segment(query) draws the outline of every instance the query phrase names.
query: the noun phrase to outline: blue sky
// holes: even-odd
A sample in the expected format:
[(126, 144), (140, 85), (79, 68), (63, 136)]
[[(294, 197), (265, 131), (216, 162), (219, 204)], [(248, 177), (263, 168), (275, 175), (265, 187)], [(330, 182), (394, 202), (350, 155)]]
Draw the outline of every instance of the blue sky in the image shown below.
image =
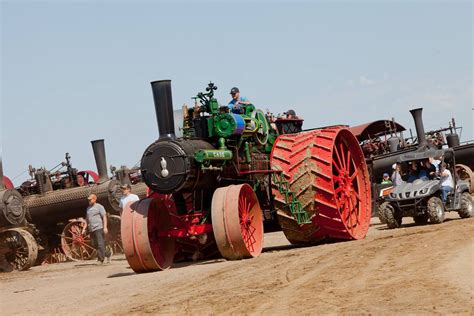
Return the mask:
[[(471, 2), (396, 1), (304, 2), (189, 2), (99, 1), (52, 2), (1, 1), (1, 150), (5, 174), (11, 177), (21, 174), (29, 164), (51, 168), (64, 159), (64, 153), (69, 152), (77, 169), (95, 169), (90, 140), (105, 138), (108, 164), (131, 166), (138, 162), (144, 150), (158, 135), (149, 81), (171, 78), (175, 109), (186, 103), (211, 80), (218, 86), (217, 97), (222, 104), (228, 102), (230, 88), (237, 85), (243, 94), (259, 107), (278, 113), (291, 108), (304, 117), (306, 128), (336, 124), (355, 125), (378, 119), (393, 118), (414, 131), (409, 108), (424, 107), (425, 129), (430, 130), (446, 126), (452, 116), (463, 128), (462, 140), (473, 139), (472, 64), (473, 7)], [(13, 182), (17, 184), (26, 178), (25, 173)]]

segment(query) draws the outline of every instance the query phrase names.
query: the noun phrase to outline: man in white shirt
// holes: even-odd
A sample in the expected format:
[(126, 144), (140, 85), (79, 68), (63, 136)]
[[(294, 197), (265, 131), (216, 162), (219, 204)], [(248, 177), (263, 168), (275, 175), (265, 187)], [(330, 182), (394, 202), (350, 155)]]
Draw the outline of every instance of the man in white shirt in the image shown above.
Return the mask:
[(451, 172), (446, 168), (446, 163), (442, 161), (440, 171), (440, 182), (442, 190), (442, 199), (445, 204), (446, 200), (448, 193), (454, 190), (454, 184)]
[(121, 197), (120, 201), (119, 206), (121, 210), (121, 214), (126, 205), (130, 202), (134, 202), (139, 200), (139, 197), (136, 195), (131, 193), (131, 185), (129, 184), (123, 184), (125, 185), (121, 185), (121, 188), (123, 196)]

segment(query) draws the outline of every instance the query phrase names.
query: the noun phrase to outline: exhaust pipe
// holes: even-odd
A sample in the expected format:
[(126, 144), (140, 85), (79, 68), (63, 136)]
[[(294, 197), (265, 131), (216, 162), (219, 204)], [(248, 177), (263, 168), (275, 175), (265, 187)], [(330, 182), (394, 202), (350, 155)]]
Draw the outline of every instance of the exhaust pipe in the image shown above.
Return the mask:
[(2, 159), (0, 156), (0, 191), (4, 190), (5, 188), (5, 186), (3, 182), (4, 181), (3, 170)]
[(151, 82), (156, 114), (159, 132), (159, 139), (175, 139), (174, 119), (173, 112), (172, 98), (171, 85), (171, 80), (160, 80)]
[(425, 134), (424, 125), (423, 127), (422, 112), (423, 108), (416, 108), (418, 109), (414, 109), (410, 110), (411, 115), (412, 114), (415, 124), (419, 147), (424, 147), (428, 145)]
[(103, 138), (98, 140), (95, 140), (91, 141), (92, 146), (98, 172), (99, 176), (99, 182), (101, 183), (106, 181), (109, 180), (107, 172), (107, 167), (104, 142)]

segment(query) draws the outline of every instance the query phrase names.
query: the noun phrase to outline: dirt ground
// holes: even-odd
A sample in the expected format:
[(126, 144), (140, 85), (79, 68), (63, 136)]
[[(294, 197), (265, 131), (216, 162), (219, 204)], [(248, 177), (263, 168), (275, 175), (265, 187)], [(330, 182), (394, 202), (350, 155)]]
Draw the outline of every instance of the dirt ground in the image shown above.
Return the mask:
[(474, 219), (459, 220), (457, 214), (450, 214), (450, 219), (440, 225), (415, 226), (407, 223), (401, 229), (389, 230), (374, 219), (365, 240), (326, 244), (303, 248), (291, 247), (281, 232), (266, 234), (264, 253), (257, 259), (230, 262), (223, 259), (180, 264), (167, 271), (137, 275), (129, 268), (124, 256), (115, 256), (109, 265), (99, 267), (91, 263), (67, 263), (35, 267), (27, 272), (0, 273), (0, 310), (2, 315), (21, 314), (140, 314), (144, 313), (167, 314), (331, 314), (390, 314), (394, 313), (427, 314), (474, 314), (474, 270)]

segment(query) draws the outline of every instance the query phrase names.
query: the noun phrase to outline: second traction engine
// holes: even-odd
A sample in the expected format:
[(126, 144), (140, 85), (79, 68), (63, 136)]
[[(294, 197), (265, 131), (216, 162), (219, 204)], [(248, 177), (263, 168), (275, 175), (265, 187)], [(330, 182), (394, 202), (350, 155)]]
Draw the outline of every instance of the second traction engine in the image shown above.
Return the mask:
[(230, 260), (255, 257), (261, 253), (263, 245), (264, 221), (277, 222), (290, 242), (298, 244), (311, 244), (327, 238), (344, 240), (365, 238), (370, 220), (370, 183), (364, 157), (356, 139), (350, 131), (341, 126), (305, 131), (301, 130), (303, 120), (295, 116), (274, 118), (248, 103), (232, 109), (220, 105), (214, 97), (216, 86), (210, 82), (205, 93), (197, 94), (193, 108), (183, 107), (183, 138), (175, 137), (171, 89), (171, 81), (164, 80), (151, 82), (160, 137), (145, 150), (141, 162), (141, 172), (146, 185), (154, 192), (149, 198), (127, 205), (122, 215), (121, 235), (125, 254), (132, 269), (137, 272), (155, 271), (168, 268), (177, 260), (206, 258), (218, 253)]

